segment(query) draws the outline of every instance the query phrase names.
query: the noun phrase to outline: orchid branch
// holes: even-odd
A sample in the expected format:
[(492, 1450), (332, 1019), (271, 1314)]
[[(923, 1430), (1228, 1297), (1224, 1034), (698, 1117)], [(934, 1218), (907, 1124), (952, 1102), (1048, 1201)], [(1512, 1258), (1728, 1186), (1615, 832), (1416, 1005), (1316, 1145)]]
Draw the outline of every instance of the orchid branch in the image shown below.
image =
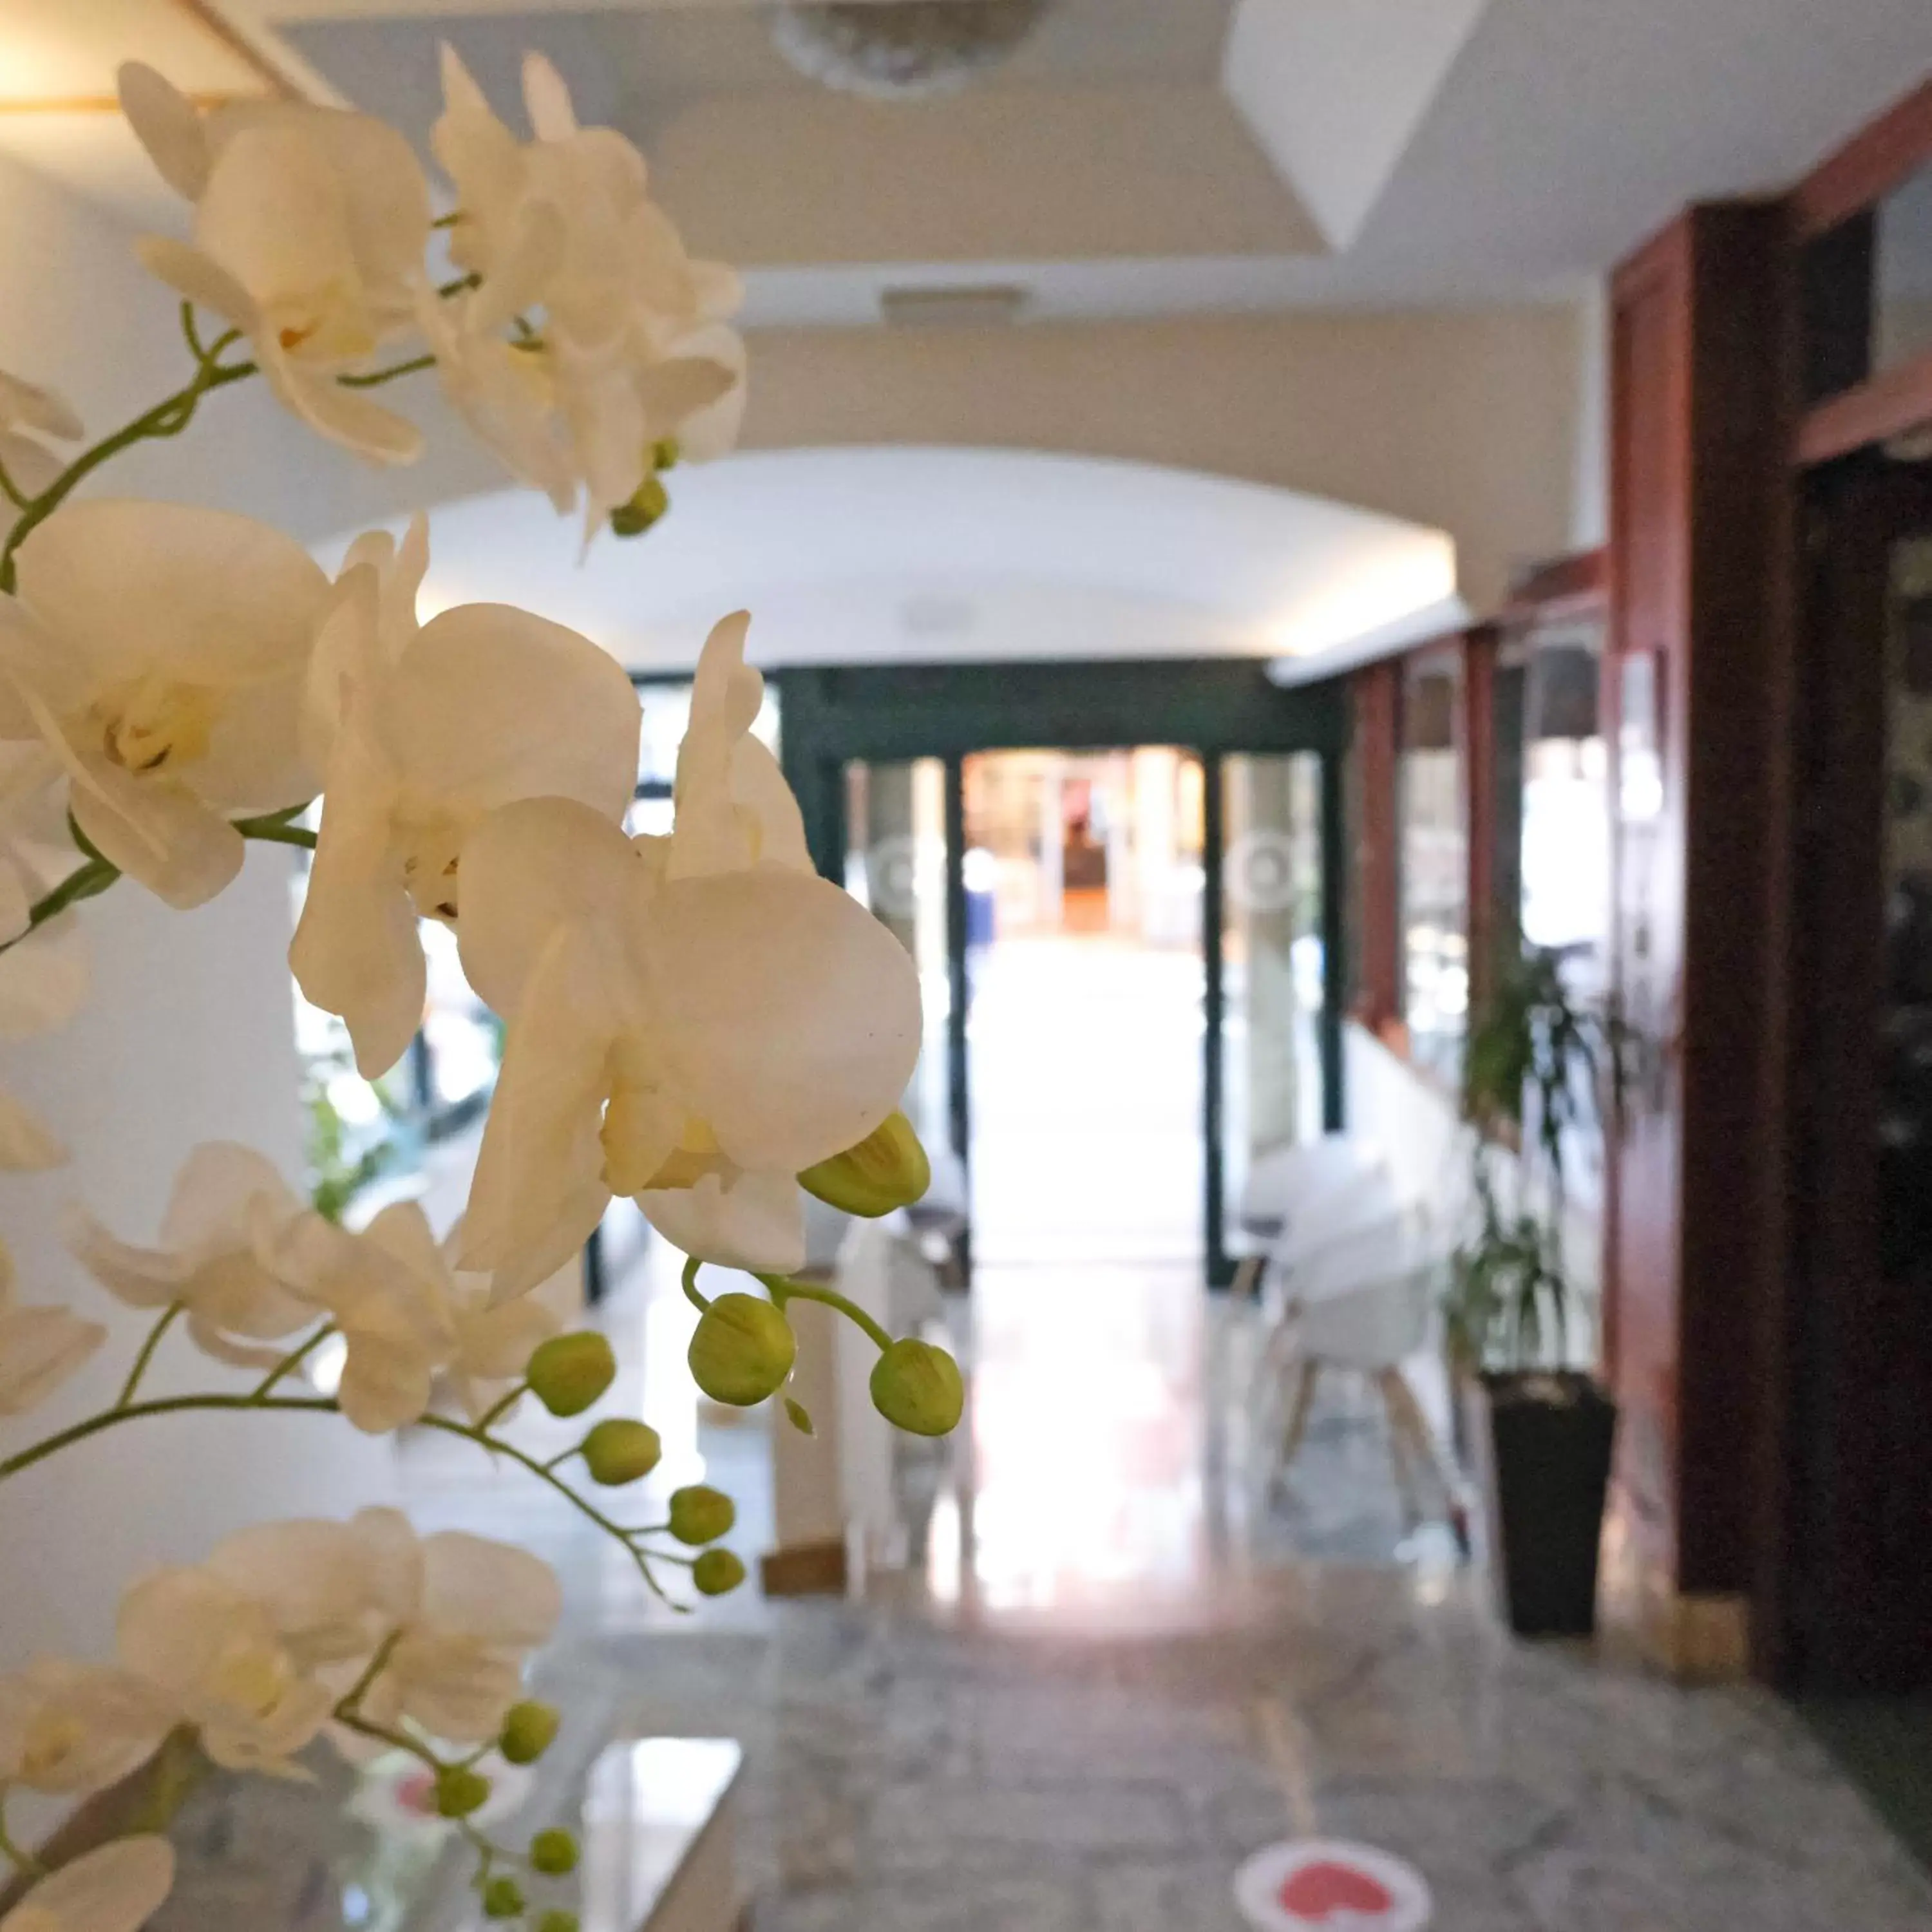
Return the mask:
[(232, 338), (224, 338), (198, 363), (195, 375), (179, 390), (75, 458), (48, 488), (26, 505), (0, 550), (0, 592), (12, 594), (16, 588), (16, 552), (31, 532), (53, 513), (81, 482), (110, 459), (144, 440), (172, 436), (184, 429), (204, 394), (256, 374), (254, 362), (224, 365), (212, 359)]
[(334, 1322), (326, 1322), (277, 1364), (251, 1393), (250, 1400), (258, 1406), (268, 1406), (269, 1396), (278, 1384), (296, 1371), (317, 1346), (338, 1332)]
[[(340, 1404), (334, 1398), (276, 1396), (267, 1393), (286, 1370), (328, 1332), (326, 1329), (314, 1336), (256, 1390), (247, 1394), (205, 1394), (158, 1399), (119, 1406), (88, 1418), (0, 1462), (0, 1483), (50, 1459), (62, 1451), (124, 1424), (163, 1414), (192, 1412), (247, 1411), (340, 1414)], [(476, 1425), (428, 1413), (419, 1419), (419, 1425), (472, 1442), (490, 1454), (504, 1455), (545, 1484), (627, 1552), (651, 1592), (674, 1609), (682, 1610), (667, 1596), (650, 1567), (655, 1562), (682, 1563), (686, 1560), (667, 1552), (640, 1550), (632, 1539), (644, 1532), (627, 1532), (542, 1462), (509, 1442)]]
[(340, 386), (356, 388), (370, 388), (381, 386), (397, 379), (435, 367), (436, 358), (434, 353), (424, 353), (386, 368), (365, 374), (338, 375), (336, 380)]
[(115, 1405), (116, 1409), (125, 1408), (131, 1402), (160, 1342), (172, 1324), (184, 1312), (184, 1304), (178, 1300), (167, 1305), (143, 1342)]
[(858, 1326), (882, 1352), (892, 1346), (892, 1337), (874, 1318), (843, 1294), (831, 1288), (797, 1282), (786, 1277), (760, 1274), (756, 1276), (770, 1295), (774, 1304), (782, 1310), (788, 1300), (801, 1299), (832, 1307)]

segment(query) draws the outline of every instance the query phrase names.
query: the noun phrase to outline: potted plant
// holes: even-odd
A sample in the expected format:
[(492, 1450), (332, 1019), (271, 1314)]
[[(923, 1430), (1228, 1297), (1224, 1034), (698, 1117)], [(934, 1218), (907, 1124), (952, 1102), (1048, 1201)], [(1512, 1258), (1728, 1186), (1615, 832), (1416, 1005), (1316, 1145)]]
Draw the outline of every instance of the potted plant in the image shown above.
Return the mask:
[(1454, 1254), (1444, 1312), (1450, 1358), (1463, 1396), (1466, 1430), (1484, 1505), (1492, 1568), (1504, 1615), (1520, 1635), (1588, 1634), (1594, 1625), (1598, 1550), (1616, 1421), (1616, 1406), (1592, 1376), (1570, 1366), (1570, 1345), (1580, 1312), (1565, 1257), (1566, 1162), (1574, 1154), (1576, 1130), (1600, 1123), (1604, 1086), (1621, 1079), (1622, 1030), (1612, 1016), (1574, 996), (1556, 951), (1531, 948), (1492, 998), (1467, 1044), (1462, 1103), (1471, 1144), (1472, 1228)]

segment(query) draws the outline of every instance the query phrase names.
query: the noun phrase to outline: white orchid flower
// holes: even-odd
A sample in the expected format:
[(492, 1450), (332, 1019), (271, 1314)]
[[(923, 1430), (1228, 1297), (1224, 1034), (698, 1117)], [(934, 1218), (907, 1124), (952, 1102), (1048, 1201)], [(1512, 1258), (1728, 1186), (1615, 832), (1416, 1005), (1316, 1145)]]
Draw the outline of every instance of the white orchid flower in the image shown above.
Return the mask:
[[(545, 796), (577, 800), (616, 823), (634, 795), (640, 712), (626, 673), (608, 653), (575, 632), (503, 604), (471, 604), (447, 610), (417, 631), (401, 610), (398, 589), (416, 569), (414, 561), (383, 571), (358, 562), (344, 578), (347, 595), (317, 647), (316, 709), (333, 711), (319, 843), (290, 962), (307, 998), (345, 1019), (364, 1077), (376, 1078), (398, 1060), (422, 1020), (427, 979), (418, 916), (458, 922), (460, 852), (472, 831), (492, 809), (518, 799)], [(414, 526), (405, 552), (421, 556), (421, 531)]]
[(561, 1592), (550, 1568), (524, 1550), (458, 1532), (418, 1538), (406, 1518), (393, 1509), (368, 1508), (347, 1523), (308, 1520), (262, 1525), (227, 1539), (211, 1557), (210, 1569), (262, 1606), (280, 1640), (295, 1658), (334, 1670), (345, 1684), (361, 1678), (380, 1648), (388, 1648), (384, 1665), (358, 1700), (365, 1716), (391, 1728), (405, 1720), (449, 1742), (480, 1742), (494, 1736), (520, 1690), (524, 1658), (549, 1639), (560, 1616)]
[(0, 1241), (0, 1417), (19, 1415), (37, 1408), (86, 1365), (107, 1338), (105, 1327), (74, 1316), (68, 1309), (56, 1304), (21, 1306), (16, 1302), (16, 1270), (10, 1249)]
[(376, 461), (406, 463), (421, 454), (422, 436), (412, 424), (336, 379), (366, 371), (374, 358), (412, 334), (431, 222), (428, 183), (406, 139), (368, 115), (292, 102), (225, 105), (205, 116), (154, 70), (131, 63), (120, 70), (121, 100), (128, 118), (164, 178), (195, 205), (193, 243), (148, 236), (136, 244), (143, 265), (190, 301), (220, 316), (246, 335), (255, 360), (280, 401), (320, 434)]
[(332, 1316), (347, 1347), (336, 1398), (346, 1420), (366, 1433), (382, 1434), (418, 1420), (430, 1406), (436, 1372), (452, 1357), (456, 1341), (454, 1316), (435, 1283), (418, 1271), (416, 1246), (421, 1210), (411, 1203), (396, 1203), (381, 1211), (364, 1231), (352, 1233), (313, 1213), (301, 1215), (262, 1250), (275, 1271)]
[(194, 1148), (178, 1174), (156, 1246), (148, 1249), (122, 1242), (77, 1206), (68, 1210), (64, 1234), (70, 1252), (109, 1292), (128, 1306), (155, 1312), (178, 1303), (184, 1310), (190, 1336), (205, 1353), (238, 1366), (272, 1367), (287, 1351), (262, 1345), (283, 1341), (319, 1319), (319, 1311), (262, 1258), (265, 1238), (307, 1210), (267, 1158), (238, 1143), (211, 1142)]
[(56, 480), (65, 466), (65, 459), (46, 447), (47, 442), (77, 442), (86, 434), (82, 422), (66, 400), (57, 394), (0, 371), (0, 466), (17, 493), (29, 500), (40, 494)]
[[(9, 944), (0, 954), (0, 1041), (13, 1042), (56, 1030), (70, 1021), (85, 1003), (88, 986), (88, 952), (76, 916), (70, 910)], [(0, 1090), (0, 1172), (44, 1172), (64, 1163), (69, 1156), (64, 1143), (37, 1112), (16, 1098)]]
[(304, 680), (316, 632), (332, 594), (327, 577), (297, 542), (271, 527), (230, 513), (160, 502), (98, 500), (66, 506), (32, 536), (19, 551), (18, 598), (0, 600), (0, 739), (42, 739), (68, 772), (67, 802), (84, 836), (110, 861), (177, 908), (193, 908), (224, 889), (242, 865), (244, 840), (230, 820), (305, 802), (316, 786), (301, 755), (298, 734)]
[(494, 1738), (520, 1692), (524, 1660), (552, 1636), (562, 1612), (561, 1590), (550, 1566), (522, 1549), (458, 1532), (442, 1532), (419, 1539), (404, 1516), (393, 1509), (372, 1508), (359, 1512), (351, 1526), (370, 1554), (382, 1582), (382, 1610), (396, 1640), (387, 1663), (362, 1701), (365, 1713), (380, 1723), (412, 1722), (433, 1736), (452, 1742), (479, 1743)]
[(0, 1921), (0, 1932), (139, 1932), (166, 1900), (173, 1882), (176, 1855), (167, 1840), (158, 1835), (138, 1835), (114, 1840), (81, 1856), (35, 1883)]
[(846, 893), (810, 871), (796, 806), (769, 753), (748, 736), (762, 682), (742, 662), (746, 619), (720, 624), (704, 649), (680, 764), (675, 829), (668, 838), (630, 841), (578, 805), (543, 800), (507, 807), (481, 827), (465, 854), (465, 910), (458, 937), (470, 982), (508, 1022), (506, 1056), (470, 1196), (464, 1258), (493, 1272), (499, 1298), (519, 1292), (562, 1264), (587, 1235), (614, 1193), (633, 1194), (670, 1238), (708, 1259), (781, 1270), (800, 1265), (804, 1248), (796, 1173), (862, 1139), (898, 1104), (919, 1051), (917, 976), (904, 950)]
[(443, 1312), (446, 1348), (436, 1366), (440, 1383), (473, 1422), (479, 1420), (520, 1381), (534, 1349), (563, 1327), (560, 1316), (530, 1296), (499, 1303), (494, 1299), (489, 1276), (462, 1270), (458, 1264), (463, 1240), (460, 1223), (440, 1244), (418, 1204), (400, 1203), (378, 1216), (368, 1232), (410, 1272), (424, 1298)]
[(136, 1767), (158, 1747), (173, 1720), (166, 1702), (145, 1681), (118, 1667), (41, 1656), (0, 1679), (0, 1786), (17, 1785), (40, 1792), (60, 1796), (81, 1795), (103, 1789)]
[[(722, 266), (692, 261), (674, 224), (648, 195), (646, 164), (633, 144), (610, 128), (580, 128), (563, 81), (541, 56), (526, 56), (523, 87), (535, 140), (521, 143), (500, 119), (452, 49), (442, 53), (445, 108), (431, 139), (460, 200), (452, 258), (481, 281), (475, 296), (448, 321), (452, 336), (436, 345), (450, 399), (513, 469), (564, 508), (582, 486), (587, 537), (652, 473), (655, 446), (674, 439), (693, 458), (720, 454), (734, 439), (743, 400), (742, 345), (724, 323), (742, 299), (738, 278)], [(540, 308), (544, 326), (526, 345), (504, 346), (500, 332), (512, 319)]]
[(303, 1672), (261, 1602), (211, 1570), (173, 1567), (157, 1571), (136, 1582), (123, 1596), (116, 1623), (116, 1649), (120, 1664), (166, 1696), (178, 1718), (197, 1726), (202, 1748), (215, 1762), (229, 1768), (300, 1776), (290, 1760), (319, 1733), (333, 1708), (331, 1692)]

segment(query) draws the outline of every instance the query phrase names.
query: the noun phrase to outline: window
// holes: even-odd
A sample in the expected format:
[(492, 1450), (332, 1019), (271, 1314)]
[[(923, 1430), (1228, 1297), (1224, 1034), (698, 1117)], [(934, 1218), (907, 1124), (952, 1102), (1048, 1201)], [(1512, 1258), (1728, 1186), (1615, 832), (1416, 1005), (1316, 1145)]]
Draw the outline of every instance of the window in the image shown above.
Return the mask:
[(1525, 944), (1562, 952), (1576, 994), (1595, 994), (1604, 986), (1610, 908), (1610, 850), (1606, 749), (1598, 715), (1602, 622), (1588, 620), (1540, 632), (1532, 640), (1526, 665), (1524, 701), (1521, 840), (1521, 934)]
[(1461, 723), (1462, 674), (1460, 650), (1450, 649), (1418, 654), (1404, 666), (1397, 766), (1397, 874), (1402, 1004), (1412, 1059), (1453, 1083), (1458, 1078), (1468, 1004), (1468, 846)]

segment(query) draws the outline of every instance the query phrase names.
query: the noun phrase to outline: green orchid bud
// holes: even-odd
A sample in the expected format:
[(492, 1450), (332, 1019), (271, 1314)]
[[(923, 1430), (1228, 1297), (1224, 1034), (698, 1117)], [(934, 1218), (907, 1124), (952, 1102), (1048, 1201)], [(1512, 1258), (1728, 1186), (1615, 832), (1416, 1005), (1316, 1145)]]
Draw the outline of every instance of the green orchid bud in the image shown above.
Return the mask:
[(718, 1297), (700, 1317), (688, 1350), (688, 1364), (698, 1387), (712, 1400), (734, 1407), (748, 1407), (764, 1400), (778, 1390), (790, 1373), (796, 1356), (796, 1338), (781, 1312), (770, 1302), (750, 1294), (733, 1293)]
[(593, 1426), (581, 1444), (581, 1455), (594, 1481), (605, 1486), (619, 1486), (640, 1480), (657, 1466), (662, 1451), (658, 1432), (640, 1420), (610, 1418)]
[(607, 1338), (594, 1330), (584, 1330), (554, 1337), (542, 1343), (530, 1357), (526, 1373), (531, 1390), (552, 1414), (566, 1418), (578, 1414), (596, 1402), (609, 1388), (616, 1374), (615, 1359)]
[(552, 1828), (538, 1832), (530, 1842), (530, 1862), (535, 1870), (548, 1876), (566, 1876), (576, 1868), (579, 1857), (578, 1842), (570, 1832), (561, 1828)]
[(531, 1764), (540, 1758), (554, 1741), (560, 1727), (560, 1715), (554, 1707), (535, 1700), (524, 1700), (514, 1704), (506, 1714), (499, 1738), (499, 1749), (507, 1762), (520, 1766)]
[(938, 1437), (950, 1432), (958, 1423), (963, 1410), (964, 1384), (958, 1364), (947, 1352), (915, 1338), (902, 1338), (883, 1352), (870, 1376), (869, 1388), (873, 1406), (890, 1424), (908, 1433)]
[(434, 1780), (434, 1796), (436, 1810), (440, 1816), (453, 1820), (466, 1817), (481, 1808), (488, 1799), (492, 1789), (489, 1778), (471, 1768), (460, 1766), (446, 1766), (439, 1768)]
[(692, 1570), (693, 1582), (700, 1593), (706, 1597), (720, 1596), (736, 1589), (744, 1580), (746, 1574), (743, 1563), (733, 1552), (720, 1548), (706, 1549), (696, 1560)]
[(710, 1544), (730, 1532), (735, 1523), (735, 1505), (730, 1497), (708, 1486), (694, 1485), (676, 1490), (670, 1499), (669, 1532), (676, 1540), (693, 1547)]
[(580, 1922), (577, 1913), (562, 1909), (554, 1909), (544, 1912), (536, 1922), (536, 1932), (580, 1932)]
[(660, 472), (675, 467), (682, 458), (681, 445), (675, 436), (658, 440), (652, 446), (650, 460), (655, 470)]
[(518, 1917), (524, 1912), (526, 1902), (523, 1890), (514, 1878), (506, 1876), (491, 1879), (484, 1888), (482, 1905), (485, 1917), (493, 1919), (507, 1919)]
[(614, 535), (620, 538), (632, 538), (644, 534), (667, 514), (670, 506), (668, 490), (659, 477), (654, 472), (647, 476), (632, 497), (610, 512), (609, 524)]
[(870, 1134), (851, 1148), (802, 1172), (796, 1178), (806, 1190), (827, 1204), (856, 1216), (874, 1219), (922, 1198), (931, 1183), (928, 1157), (905, 1114), (896, 1111)]

